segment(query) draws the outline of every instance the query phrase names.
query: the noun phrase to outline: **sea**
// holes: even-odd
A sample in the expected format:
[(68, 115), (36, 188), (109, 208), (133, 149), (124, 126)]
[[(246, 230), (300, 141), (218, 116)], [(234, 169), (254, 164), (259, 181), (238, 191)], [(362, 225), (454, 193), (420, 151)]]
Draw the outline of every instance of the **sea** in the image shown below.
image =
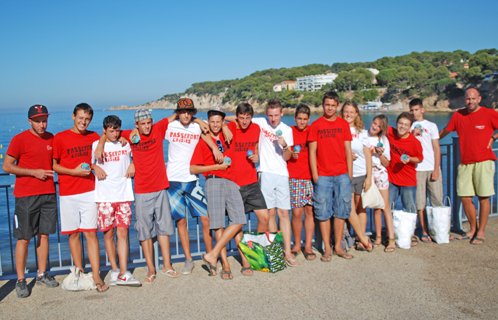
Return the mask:
[[(14, 239), (9, 236), (12, 231), (13, 218), (15, 203), (15, 199), (12, 193), (16, 177), (11, 175), (4, 176), (0, 175), (0, 261), (2, 273), (10, 273), (14, 271), (12, 267)], [(26, 112), (10, 113), (0, 113), (0, 168), (4, 161), (6, 152), (12, 137), (30, 128), (27, 118), (27, 109)], [(117, 115), (122, 121), (122, 129), (134, 128), (134, 110), (105, 110), (103, 111), (96, 111), (88, 129), (101, 134), (103, 119), (109, 115)], [(70, 261), (70, 254), (67, 242), (67, 237), (55, 234), (50, 236), (50, 249), (49, 258), (51, 267), (57, 266), (61, 263), (66, 266)], [(51, 112), (48, 121), (48, 131), (54, 134), (73, 127), (72, 114), (72, 110)], [(191, 243), (191, 250), (194, 255), (199, 255), (204, 249), (202, 241), (197, 241), (200, 231), (197, 225), (197, 219), (193, 218), (188, 220)], [(446, 126), (451, 117), (452, 113), (424, 113), (425, 119), (435, 122), (440, 129)], [(139, 246), (133, 226), (134, 217), (133, 213), (129, 239), (130, 245), (130, 254), (132, 259), (139, 257)], [(177, 233), (171, 239), (171, 252), (173, 260), (177, 257), (181, 257), (183, 253)], [(165, 110), (153, 109), (152, 115), (155, 122), (171, 115), (174, 110)], [(33, 240), (28, 256), (27, 269), (36, 269), (35, 252), (35, 245)], [(367, 129), (373, 118), (380, 113), (365, 113), (361, 115)], [(243, 229), (255, 231), (257, 224), (257, 220), (254, 214), (250, 214), (250, 223)], [(282, 121), (290, 126), (295, 125), (295, 121), (293, 115), (284, 115)], [(394, 126), (398, 113), (386, 113), (389, 119), (389, 125)], [(164, 140), (164, 158), (166, 163), (168, 158), (168, 141)], [(98, 232), (101, 245), (101, 257), (105, 256), (102, 233)], [(452, 133), (439, 143), (443, 144), (451, 144)], [(198, 112), (196, 117), (207, 120), (207, 112)], [(310, 123), (318, 118), (321, 114), (312, 114)], [(447, 171), (443, 160), (443, 174)], [(264, 113), (254, 117), (265, 117)], [(201, 178), (201, 186), (206, 181)], [(231, 249), (236, 248), (232, 242)]]

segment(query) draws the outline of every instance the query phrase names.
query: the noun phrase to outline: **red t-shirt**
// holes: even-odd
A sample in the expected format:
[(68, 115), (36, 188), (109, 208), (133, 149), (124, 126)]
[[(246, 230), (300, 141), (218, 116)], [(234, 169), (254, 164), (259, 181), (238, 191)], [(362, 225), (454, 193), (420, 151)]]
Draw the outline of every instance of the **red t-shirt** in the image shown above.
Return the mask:
[[(12, 138), (6, 154), (16, 159), (18, 167), (29, 169), (37, 169), (52, 170), (52, 156), (53, 134), (46, 131), (42, 137), (37, 136), (28, 129)], [(16, 176), (14, 191), (14, 196), (18, 197), (22, 197), (45, 194), (55, 193), (55, 187), (53, 178), (48, 176), (45, 181), (29, 176)]]
[(459, 137), (459, 143), (461, 155), (461, 164), (468, 164), (490, 160), (498, 160), (491, 148), (487, 148), (488, 143), (494, 132), (498, 127), (498, 112), (481, 106), (478, 111), (471, 113), (466, 109), (461, 109), (454, 113), (446, 128), (449, 131), (456, 131)]
[(293, 138), (294, 143), (293, 150), (294, 150), (296, 146), (300, 146), (301, 150), (298, 155), (298, 160), (291, 157), (288, 162), (287, 167), (289, 174), (289, 178), (311, 180), (311, 173), (309, 163), (308, 144), (307, 142), (308, 138), (309, 128), (303, 131), (299, 131), (296, 126), (292, 126)]
[(333, 121), (328, 121), (322, 116), (313, 122), (309, 128), (308, 138), (308, 142), (317, 142), (317, 149), (316, 153), (318, 174), (321, 176), (338, 176), (349, 172), (348, 171), (344, 142), (347, 141), (352, 141), (349, 123), (345, 120), (338, 117)]
[(419, 140), (410, 134), (405, 139), (401, 139), (397, 134), (397, 130), (392, 127), (389, 127), (387, 136), (390, 146), (390, 163), (387, 168), (389, 180), (391, 183), (401, 186), (417, 186), (416, 169), (416, 164), (411, 162), (405, 165), (401, 161), (401, 156), (405, 154), (410, 157), (416, 157), (423, 161), (423, 151), (422, 146)]
[[(136, 144), (130, 143), (133, 157), (133, 161), (135, 165), (135, 176), (134, 183), (135, 193), (142, 194), (156, 192), (160, 191), (169, 187), (169, 183), (166, 171), (163, 149), (163, 140), (170, 121), (165, 118), (153, 124), (149, 135), (140, 135), (140, 141)], [(129, 137), (132, 130), (123, 130), (121, 136), (126, 138), (130, 142)]]
[[(197, 145), (195, 149), (191, 160), (190, 165), (197, 165), (210, 166), (216, 164), (211, 148), (207, 145), (205, 141), (201, 139)], [(221, 170), (217, 170), (209, 171), (202, 174), (206, 177), (209, 175), (213, 175), (230, 180), (234, 182), (237, 182), (232, 166), (229, 166), (226, 171)], [(219, 139), (224, 150), (222, 152), (225, 157), (229, 157), (234, 163), (232, 156), (233, 152), (233, 145), (229, 146), (226, 143), (222, 134), (220, 132)], [(216, 143), (217, 139), (211, 138)]]
[[(84, 162), (91, 165), (92, 157), (92, 146), (93, 142), (100, 139), (99, 135), (92, 131), (88, 131), (84, 134), (78, 134), (69, 129), (55, 135), (53, 142), (53, 159), (59, 159), (59, 164), (64, 167), (69, 169), (73, 169)], [(80, 194), (95, 190), (95, 178), (92, 172), (90, 175), (83, 177), (78, 177), (62, 174), (58, 174), (59, 186), (59, 196), (66, 196)]]
[(259, 143), (260, 130), (260, 126), (252, 122), (245, 131), (236, 128), (236, 122), (232, 122), (228, 124), (228, 128), (232, 131), (234, 138), (232, 144), (233, 149), (232, 152), (233, 157), (232, 160), (232, 169), (237, 178), (237, 185), (243, 186), (258, 182), (255, 164), (248, 159), (247, 152), (249, 150), (256, 151), (255, 146)]

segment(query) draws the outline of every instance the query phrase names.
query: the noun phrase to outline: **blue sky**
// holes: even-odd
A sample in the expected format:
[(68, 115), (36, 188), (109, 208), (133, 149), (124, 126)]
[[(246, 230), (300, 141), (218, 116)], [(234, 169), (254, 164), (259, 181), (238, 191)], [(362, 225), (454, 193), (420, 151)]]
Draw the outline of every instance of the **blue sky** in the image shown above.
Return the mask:
[(372, 61), (385, 56), (395, 56), (417, 51), (450, 51), (461, 49), (472, 53), (480, 49), (498, 47), (498, 21), (495, 16), (498, 11), (498, 1), (476, 1), (472, 9), (468, 1), (254, 1), (243, 3), (236, 1), (41, 1), (1, 0), (0, 8), (0, 112), (23, 111), (37, 102), (57, 110), (71, 110), (79, 102), (87, 102), (97, 110), (119, 105), (136, 105), (161, 98), (164, 94), (182, 92), (196, 82), (241, 78), (255, 71), (270, 68), (292, 67), (315, 63)]

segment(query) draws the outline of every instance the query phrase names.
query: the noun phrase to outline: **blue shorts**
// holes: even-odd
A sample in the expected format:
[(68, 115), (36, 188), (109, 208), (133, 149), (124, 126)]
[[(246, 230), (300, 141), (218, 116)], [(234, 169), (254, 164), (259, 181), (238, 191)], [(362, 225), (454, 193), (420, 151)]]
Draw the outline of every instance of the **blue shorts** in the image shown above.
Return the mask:
[(350, 218), (352, 196), (351, 187), (351, 179), (347, 173), (339, 176), (319, 176), (318, 180), (314, 185), (314, 190), (313, 199), (315, 216), (318, 220), (323, 221), (329, 220), (332, 217), (338, 218), (344, 220)]
[(396, 209), (396, 204), (398, 200), (399, 196), (401, 196), (401, 200), (403, 211), (411, 213), (417, 213), (417, 205), (416, 207), (417, 200), (416, 196), (417, 190), (417, 186), (401, 186), (394, 184), (391, 181), (389, 184), (389, 203), (391, 207), (394, 202), (394, 209)]
[(194, 181), (188, 182), (170, 182), (170, 187), (167, 189), (173, 220), (179, 220), (187, 217), (187, 213), (191, 217), (202, 217), (208, 215), (207, 208), (207, 202), (202, 188), (200, 185), (198, 180)]

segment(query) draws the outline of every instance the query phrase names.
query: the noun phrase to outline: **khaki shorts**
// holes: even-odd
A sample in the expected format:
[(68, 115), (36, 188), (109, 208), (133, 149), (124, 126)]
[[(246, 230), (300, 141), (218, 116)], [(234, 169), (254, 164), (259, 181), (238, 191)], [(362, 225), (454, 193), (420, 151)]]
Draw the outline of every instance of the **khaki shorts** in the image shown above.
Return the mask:
[(443, 206), (443, 195), (442, 174), (441, 169), (438, 180), (434, 181), (431, 180), (431, 176), (434, 171), (417, 171), (416, 175), (417, 177), (417, 210), (422, 210), (426, 208), (427, 202), (427, 196), (429, 196), (431, 201), (432, 206)]
[(478, 162), (466, 165), (462, 164), (458, 166), (457, 189), (458, 196), (463, 197), (477, 196), (484, 197), (488, 197), (495, 194), (494, 187), (494, 181), (495, 165), (493, 160), (487, 160), (489, 161)]

